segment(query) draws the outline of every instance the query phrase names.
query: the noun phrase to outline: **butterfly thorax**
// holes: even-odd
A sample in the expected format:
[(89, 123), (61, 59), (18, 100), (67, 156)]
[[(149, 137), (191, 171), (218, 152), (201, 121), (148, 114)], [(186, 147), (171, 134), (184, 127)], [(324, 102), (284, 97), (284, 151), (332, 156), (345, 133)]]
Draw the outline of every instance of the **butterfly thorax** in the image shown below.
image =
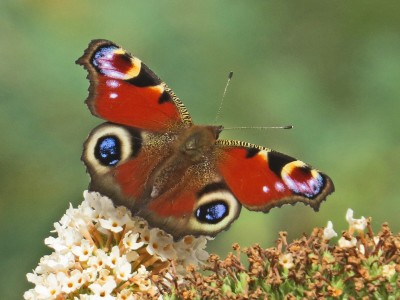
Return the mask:
[(179, 154), (184, 156), (193, 163), (195, 163), (203, 159), (206, 154), (214, 148), (215, 142), (223, 128), (222, 126), (199, 126), (193, 125), (183, 132), (180, 138), (178, 139), (176, 152), (179, 152)]
[[(163, 162), (155, 173), (153, 178), (151, 194), (151, 198), (157, 197), (167, 191), (172, 189), (185, 175), (190, 168), (196, 165), (207, 163), (207, 159), (211, 157), (211, 153), (215, 147), (215, 143), (218, 138), (219, 134), (222, 130), (222, 126), (199, 126), (193, 125), (180, 133), (173, 147), (172, 155)], [(170, 179), (174, 177), (174, 181)]]

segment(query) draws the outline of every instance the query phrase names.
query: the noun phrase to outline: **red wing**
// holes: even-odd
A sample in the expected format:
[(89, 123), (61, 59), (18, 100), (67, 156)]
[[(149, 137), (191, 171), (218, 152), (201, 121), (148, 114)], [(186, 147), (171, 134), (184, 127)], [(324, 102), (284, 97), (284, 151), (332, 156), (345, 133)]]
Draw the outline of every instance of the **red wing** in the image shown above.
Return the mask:
[(161, 161), (168, 152), (168, 144), (159, 143), (158, 148), (152, 147), (146, 147), (145, 145), (151, 143), (150, 136), (158, 136), (155, 134), (151, 134), (142, 130), (106, 122), (93, 129), (84, 144), (84, 148), (82, 158), (91, 177), (90, 190), (94, 190), (113, 199), (119, 205), (124, 205), (131, 209), (135, 207), (145, 191), (147, 182), (151, 174), (156, 167), (159, 161), (152, 157), (158, 156)]
[(143, 193), (145, 191), (146, 183), (151, 173), (157, 165), (158, 161), (153, 159), (149, 160), (147, 154), (141, 152), (138, 156), (133, 159), (128, 161), (121, 165), (115, 168), (113, 173), (113, 177), (115, 177), (116, 183), (119, 185), (124, 198), (138, 199)]
[(221, 176), (207, 166), (207, 171), (198, 166), (196, 166), (186, 172), (183, 178), (174, 187), (158, 196), (148, 200), (146, 205), (143, 206), (137, 214), (146, 219), (152, 226), (162, 228), (177, 239), (187, 235), (192, 235), (197, 236), (201, 235), (214, 236), (219, 232), (227, 228), (239, 215), (241, 206), (226, 185), (222, 180)]
[(164, 229), (178, 239), (186, 235), (203, 235), (214, 236), (220, 231), (226, 228), (238, 217), (241, 206), (224, 182), (222, 177), (215, 169), (208, 158), (202, 163), (189, 166), (178, 159), (179, 153), (171, 158), (174, 149), (170, 140), (165, 138), (163, 134), (158, 134), (122, 125), (106, 122), (93, 129), (85, 143), (82, 158), (91, 177), (90, 190), (96, 191), (111, 198), (116, 205), (124, 205), (135, 214), (145, 218), (151, 226)]
[(218, 159), (217, 162), (217, 168), (221, 173), (226, 183), (242, 205), (251, 210), (263, 211), (266, 212), (272, 208), (288, 203), (303, 202), (318, 210), (320, 204), (328, 195), (334, 191), (334, 187), (330, 178), (326, 175), (300, 161), (286, 155), (270, 150), (241, 142), (231, 141), (218, 141), (217, 146)]
[(114, 168), (110, 168), (107, 172), (98, 172), (98, 168), (93, 167), (93, 163), (84, 157), (85, 164), (87, 165), (91, 178), (89, 189), (100, 193), (109, 197), (118, 205), (123, 205), (132, 210), (135, 211), (140, 204), (140, 200), (145, 190), (148, 177), (154, 169), (156, 165), (155, 161), (149, 161), (144, 153), (140, 153), (134, 158), (129, 160)]
[(82, 57), (76, 61), (90, 72), (88, 76), (90, 80), (89, 95), (86, 102), (93, 115), (112, 122), (157, 132), (164, 132), (173, 127), (191, 124), (191, 119), (185, 107), (172, 91), (148, 67), (137, 58), (132, 56), (119, 46), (107, 40), (93, 40)]

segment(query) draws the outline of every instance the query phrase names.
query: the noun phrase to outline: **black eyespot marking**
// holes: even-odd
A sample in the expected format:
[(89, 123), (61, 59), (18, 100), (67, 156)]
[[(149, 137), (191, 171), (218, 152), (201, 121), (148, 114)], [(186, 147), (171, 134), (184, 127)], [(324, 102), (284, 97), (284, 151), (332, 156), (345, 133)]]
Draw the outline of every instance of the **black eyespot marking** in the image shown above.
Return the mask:
[(117, 136), (112, 135), (102, 137), (98, 140), (94, 150), (94, 154), (96, 158), (102, 165), (107, 166), (113, 166), (117, 164), (121, 159), (121, 143)]
[(170, 94), (166, 91), (164, 91), (161, 95), (158, 101), (159, 104), (162, 104), (166, 102), (171, 102), (172, 100), (172, 98)]
[(140, 133), (140, 131), (134, 129), (134, 128), (130, 128), (128, 129), (131, 135), (131, 157), (136, 157), (139, 153), (142, 147), (142, 143), (143, 143), (142, 137)]
[(254, 148), (251, 148), (247, 149), (246, 159), (247, 158), (251, 158), (258, 154), (260, 151), (260, 149)]
[(119, 54), (118, 56), (120, 60), (125, 62), (126, 64), (130, 65), (132, 63), (131, 60), (131, 56), (126, 53), (122, 53), (124, 54)]
[(196, 210), (195, 214), (198, 221), (202, 223), (215, 224), (219, 223), (219, 222), (227, 216), (229, 212), (229, 208), (227, 204), (223, 201), (222, 200), (219, 200), (212, 202), (202, 205)]
[(201, 190), (197, 193), (197, 198), (199, 199), (204, 195), (208, 193), (214, 192), (220, 190), (230, 190), (224, 182), (215, 182), (207, 185)]
[(296, 160), (296, 159), (278, 152), (272, 151), (268, 153), (268, 163), (271, 170), (279, 177), (281, 177), (281, 172), (283, 167), (287, 164), (291, 162)]
[(141, 63), (141, 68), (139, 74), (135, 77), (128, 80), (126, 81), (138, 87), (144, 87), (160, 85), (161, 81), (155, 73), (154, 73), (143, 63)]

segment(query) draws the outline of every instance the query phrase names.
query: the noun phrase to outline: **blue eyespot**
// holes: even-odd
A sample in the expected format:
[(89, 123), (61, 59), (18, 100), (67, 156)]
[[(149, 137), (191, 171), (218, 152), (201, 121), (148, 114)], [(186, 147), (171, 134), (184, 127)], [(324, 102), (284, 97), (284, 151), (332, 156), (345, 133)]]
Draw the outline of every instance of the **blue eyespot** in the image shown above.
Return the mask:
[(114, 52), (118, 47), (114, 45), (106, 45), (108, 46), (103, 46), (98, 49), (94, 54), (94, 56), (92, 62), (94, 66), (99, 67), (99, 59), (106, 58), (108, 61), (109, 59), (110, 58), (106, 56)]
[(211, 224), (215, 224), (219, 222), (228, 215), (229, 210), (228, 206), (225, 202), (220, 200), (221, 201), (216, 201), (202, 205), (196, 210), (195, 215), (199, 222)]
[(95, 156), (102, 165), (109, 166), (113, 166), (117, 164), (121, 159), (121, 145), (119, 139), (115, 136), (104, 136), (98, 140), (95, 149)]

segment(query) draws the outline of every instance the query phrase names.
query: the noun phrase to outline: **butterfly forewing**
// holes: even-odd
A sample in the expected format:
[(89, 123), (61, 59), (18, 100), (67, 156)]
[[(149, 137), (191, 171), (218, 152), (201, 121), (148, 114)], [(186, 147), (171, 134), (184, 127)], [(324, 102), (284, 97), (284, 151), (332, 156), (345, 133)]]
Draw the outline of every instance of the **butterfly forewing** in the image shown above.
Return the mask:
[(88, 70), (90, 83), (89, 94), (86, 102), (94, 115), (112, 122), (158, 132), (164, 132), (173, 128), (191, 124), (191, 119), (185, 107), (172, 91), (143, 63), (137, 58), (132, 56), (119, 46), (107, 40), (93, 40), (82, 57), (76, 62)]
[(236, 196), (241, 204), (243, 204), (247, 209), (267, 212), (272, 208), (288, 203), (303, 202), (318, 210), (320, 204), (328, 195), (334, 191), (333, 183), (329, 177), (299, 160), (275, 151), (240, 141), (233, 141), (219, 140), (217, 146), (217, 168), (221, 173), (230, 189)]

